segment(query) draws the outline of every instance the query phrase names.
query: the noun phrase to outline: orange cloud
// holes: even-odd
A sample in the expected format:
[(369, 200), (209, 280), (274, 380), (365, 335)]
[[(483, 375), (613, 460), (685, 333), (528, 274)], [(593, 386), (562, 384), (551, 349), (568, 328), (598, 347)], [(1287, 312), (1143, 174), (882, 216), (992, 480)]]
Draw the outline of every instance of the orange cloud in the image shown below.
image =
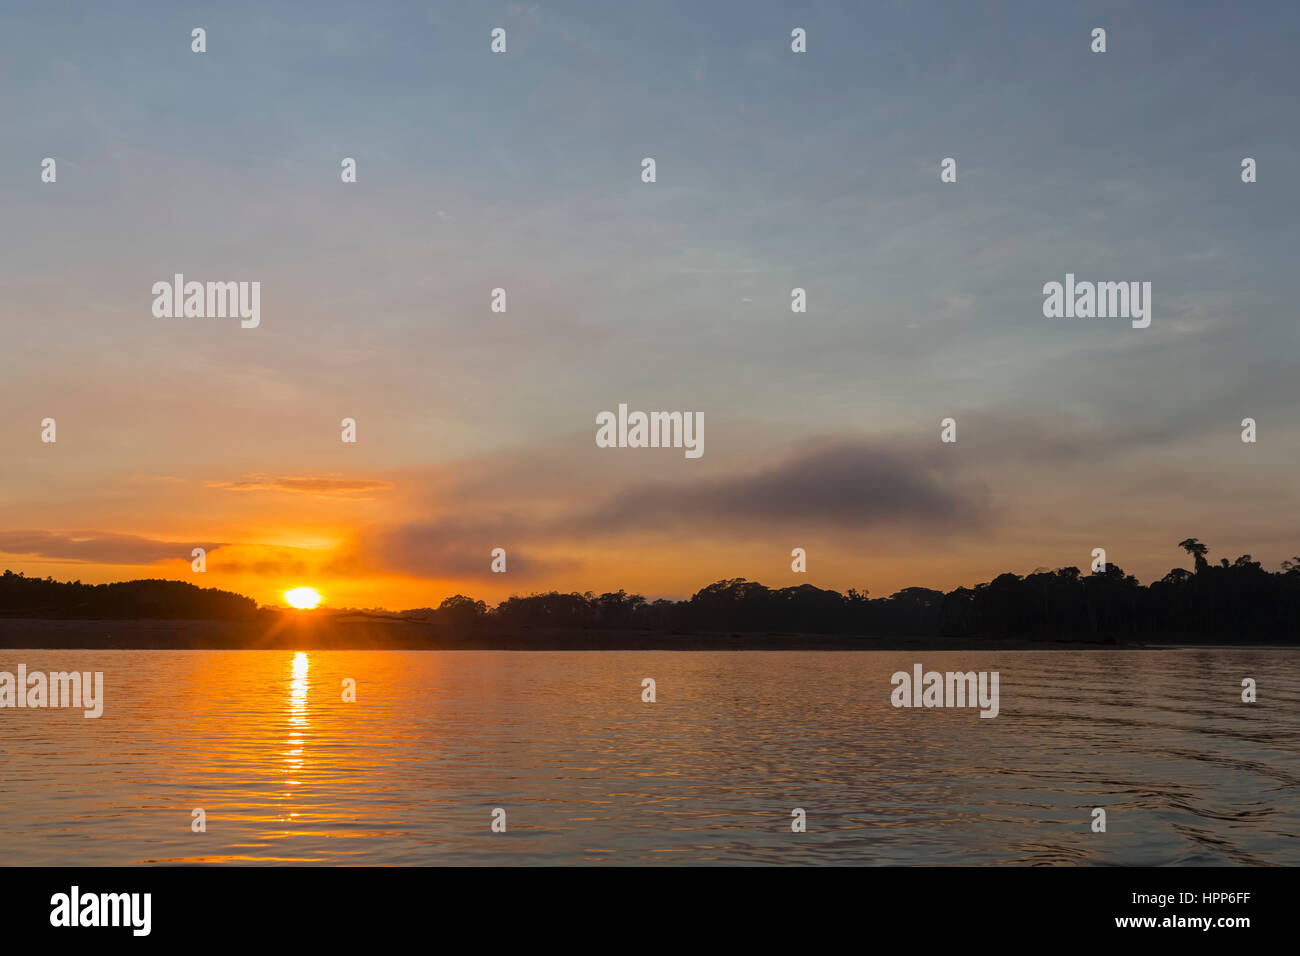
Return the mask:
[(391, 482), (377, 480), (312, 477), (274, 477), (255, 475), (238, 481), (209, 481), (204, 483), (206, 487), (219, 488), (237, 491), (278, 491), (323, 496), (364, 496), (370, 492), (390, 490), (393, 486)]

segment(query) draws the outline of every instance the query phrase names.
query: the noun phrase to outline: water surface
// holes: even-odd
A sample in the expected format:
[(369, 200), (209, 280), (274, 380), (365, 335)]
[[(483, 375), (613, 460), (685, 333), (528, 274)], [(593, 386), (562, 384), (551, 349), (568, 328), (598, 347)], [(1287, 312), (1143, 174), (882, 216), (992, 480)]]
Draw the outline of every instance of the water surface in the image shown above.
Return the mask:
[[(645, 863), (846, 864), (1300, 864), (1300, 656), (1290, 650), (1227, 650), (1032, 652), (552, 652), (2, 651), (0, 669), (104, 671), (105, 716), (87, 720), (78, 711), (0, 709), (0, 860), (7, 864), (263, 863), (270, 864), (500, 864)], [(1001, 714), (982, 720), (976, 710), (894, 709), (889, 675), (918, 663), (935, 670), (998, 670)], [(1258, 681), (1259, 702), (1241, 703), (1243, 677)], [(1107, 809), (1107, 833), (1090, 831), (1093, 807)], [(791, 833), (791, 810), (807, 812), (808, 832)], [(640, 700), (645, 677), (657, 681), (657, 703)], [(506, 811), (507, 833), (490, 831), (492, 810)], [(207, 832), (191, 832), (192, 809), (205, 809)], [(346, 678), (356, 680), (356, 703), (341, 700)]]

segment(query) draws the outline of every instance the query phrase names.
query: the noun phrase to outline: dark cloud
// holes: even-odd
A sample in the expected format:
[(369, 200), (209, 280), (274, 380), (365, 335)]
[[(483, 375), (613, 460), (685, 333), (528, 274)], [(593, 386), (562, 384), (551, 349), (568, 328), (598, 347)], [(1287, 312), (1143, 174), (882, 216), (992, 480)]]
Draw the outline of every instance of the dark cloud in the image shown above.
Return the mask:
[(585, 531), (604, 532), (715, 522), (749, 525), (790, 522), (850, 530), (897, 524), (933, 530), (967, 530), (981, 525), (988, 515), (985, 493), (960, 477), (960, 460), (952, 453), (945, 464), (944, 455), (885, 448), (862, 442), (838, 442), (811, 447), (769, 468), (697, 482), (632, 486), (581, 517), (576, 524)]
[(218, 543), (188, 542), (184, 543), (161, 541), (133, 535), (101, 532), (78, 532), (60, 533), (32, 530), (0, 531), (0, 552), (15, 554), (28, 554), (46, 558), (114, 564), (136, 565), (151, 564), (167, 560), (191, 560), (192, 548), (202, 547), (210, 553), (221, 547)]
[(593, 506), (587, 502), (596, 494), (585, 477), (570, 470), (568, 494), (564, 501), (548, 500), (539, 518), (480, 516), (495, 495), (473, 498), (475, 511), (370, 530), (362, 535), (357, 552), (363, 567), (372, 563), (413, 576), (488, 579), (491, 549), (507, 548), (510, 576), (536, 576), (576, 565), (549, 556), (567, 550), (576, 558), (592, 539), (651, 533), (689, 534), (709, 526), (738, 540), (755, 538), (769, 528), (791, 524), (849, 532), (897, 525), (919, 533), (956, 533), (982, 527), (988, 515), (985, 492), (961, 476), (962, 467), (953, 447), (921, 452), (852, 441), (836, 441), (807, 446), (774, 465), (691, 482), (644, 482), (627, 486)]

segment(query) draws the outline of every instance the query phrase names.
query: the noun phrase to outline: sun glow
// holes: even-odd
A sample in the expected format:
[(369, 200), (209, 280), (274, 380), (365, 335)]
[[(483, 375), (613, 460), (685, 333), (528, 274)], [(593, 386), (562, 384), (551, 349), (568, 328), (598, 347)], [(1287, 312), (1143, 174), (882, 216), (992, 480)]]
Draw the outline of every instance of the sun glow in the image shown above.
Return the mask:
[(298, 587), (285, 592), (284, 597), (292, 607), (300, 609), (311, 609), (317, 607), (320, 603), (322, 598), (319, 592), (312, 588), (306, 587)]

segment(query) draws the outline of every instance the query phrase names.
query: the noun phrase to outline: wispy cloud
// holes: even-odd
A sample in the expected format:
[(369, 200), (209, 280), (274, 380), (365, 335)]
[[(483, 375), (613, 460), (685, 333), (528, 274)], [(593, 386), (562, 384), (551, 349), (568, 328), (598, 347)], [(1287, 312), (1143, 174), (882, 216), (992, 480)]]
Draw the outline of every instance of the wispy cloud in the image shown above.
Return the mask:
[(218, 488), (236, 491), (269, 491), (286, 492), (319, 496), (368, 496), (372, 493), (392, 489), (392, 483), (387, 481), (362, 479), (348, 479), (321, 477), (281, 477), (251, 476), (243, 479), (228, 481), (209, 481), (204, 483), (206, 487)]

